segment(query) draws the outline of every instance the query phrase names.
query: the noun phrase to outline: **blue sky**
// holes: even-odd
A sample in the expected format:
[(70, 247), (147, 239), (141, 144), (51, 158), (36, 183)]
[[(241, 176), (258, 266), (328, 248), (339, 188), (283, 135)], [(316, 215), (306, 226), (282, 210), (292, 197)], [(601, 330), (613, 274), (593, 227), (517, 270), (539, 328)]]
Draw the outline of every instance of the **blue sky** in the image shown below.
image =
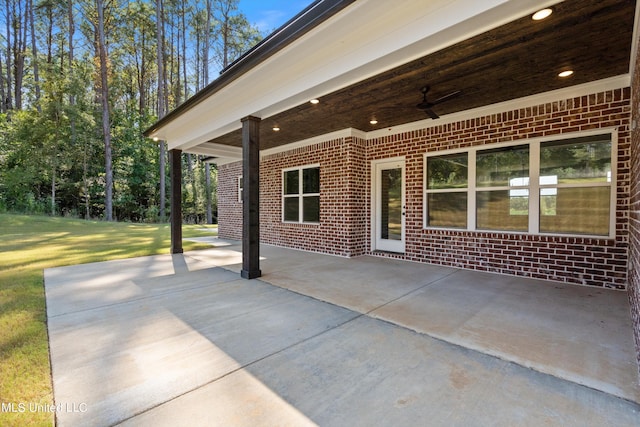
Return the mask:
[(250, 23), (257, 26), (264, 33), (268, 34), (283, 24), (313, 2), (313, 0), (240, 0), (239, 5), (239, 10), (246, 15)]

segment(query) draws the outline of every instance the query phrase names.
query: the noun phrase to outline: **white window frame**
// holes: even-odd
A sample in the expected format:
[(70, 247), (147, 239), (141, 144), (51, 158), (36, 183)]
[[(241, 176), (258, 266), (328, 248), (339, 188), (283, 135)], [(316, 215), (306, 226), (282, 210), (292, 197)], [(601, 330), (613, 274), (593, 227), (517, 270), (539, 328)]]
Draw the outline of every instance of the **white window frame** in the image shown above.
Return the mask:
[[(618, 127), (609, 127), (574, 133), (553, 135), (493, 144), (448, 150), (429, 152), (424, 154), (423, 165), (423, 229), (432, 230), (477, 231), (513, 234), (532, 234), (550, 236), (558, 236), (590, 238), (615, 238), (616, 229), (615, 225), (616, 215), (618, 139)], [(580, 184), (540, 184), (540, 145), (546, 142), (565, 140), (585, 137), (609, 133), (611, 137), (611, 181), (604, 183), (592, 183), (588, 187), (610, 187), (609, 230), (609, 235), (591, 235), (564, 233), (544, 233), (539, 231), (540, 213), (540, 190), (546, 188), (585, 187)], [(514, 190), (527, 189), (529, 193), (529, 220), (528, 231), (492, 230), (476, 229), (476, 196), (478, 188), (476, 186), (476, 153), (480, 151), (497, 148), (502, 148), (529, 144), (529, 180), (528, 185), (505, 187)], [(427, 179), (427, 161), (428, 157), (434, 157), (468, 152), (467, 211), (467, 228), (441, 227), (428, 226), (428, 214), (427, 195), (430, 193), (455, 191), (450, 189), (439, 189), (429, 190)], [(481, 191), (494, 189), (491, 187), (481, 187)]]
[[(320, 192), (314, 193), (303, 193), (303, 170), (316, 168), (320, 169), (320, 164), (310, 164), (312, 165), (307, 165), (283, 169), (281, 175), (281, 219), (283, 223), (298, 224), (308, 224), (317, 225), (321, 223), (319, 221), (315, 222), (303, 221), (304, 215), (303, 202), (305, 197), (320, 197)], [(299, 186), (297, 194), (285, 195), (285, 174), (292, 171), (298, 171), (299, 175), (298, 186)], [(285, 198), (298, 198), (299, 207), (298, 210), (298, 221), (285, 220)]]
[(237, 179), (237, 187), (238, 201), (239, 203), (243, 203), (243, 176), (238, 176)]
[[(424, 216), (423, 219), (423, 228), (428, 229), (464, 230), (470, 230), (466, 227), (446, 227), (428, 226), (428, 194), (441, 193), (467, 193), (467, 223), (469, 223), (469, 216), (473, 215), (475, 225), (475, 208), (473, 213), (470, 208), (472, 202), (471, 197), (473, 197), (473, 206), (475, 206), (475, 191), (470, 192), (471, 185), (475, 188), (475, 151), (472, 152), (467, 149), (456, 149), (427, 153), (424, 157), (424, 186), (423, 209)], [(463, 188), (428, 189), (427, 160), (430, 157), (437, 157), (452, 154), (459, 154), (462, 153), (467, 153), (467, 170), (468, 174), (467, 181), (467, 186)], [(473, 175), (471, 172), (471, 167), (473, 170)]]

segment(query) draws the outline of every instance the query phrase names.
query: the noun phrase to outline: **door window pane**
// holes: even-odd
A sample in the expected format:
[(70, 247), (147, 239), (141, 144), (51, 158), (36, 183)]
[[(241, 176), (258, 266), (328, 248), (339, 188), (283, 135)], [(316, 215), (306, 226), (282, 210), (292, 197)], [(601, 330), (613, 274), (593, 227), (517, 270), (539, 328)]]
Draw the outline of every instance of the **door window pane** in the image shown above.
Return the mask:
[(514, 180), (523, 180), (529, 177), (529, 145), (516, 146), (490, 150), (482, 150), (477, 152), (476, 159), (476, 185), (479, 187), (493, 187), (510, 186)]
[(548, 233), (584, 234), (593, 235), (608, 235), (610, 218), (610, 187), (574, 188), (557, 188), (555, 194), (550, 194), (547, 188), (547, 195), (543, 194), (544, 189), (541, 189), (540, 226), (540, 231)]
[(448, 192), (446, 193), (431, 193), (427, 195), (428, 213), (428, 225), (434, 227), (442, 227), (463, 228), (467, 228), (467, 192)]
[(445, 189), (466, 188), (468, 180), (468, 153), (432, 157), (427, 157), (427, 189)]
[(392, 240), (402, 240), (402, 168), (381, 170), (382, 187), (381, 190), (381, 238)]
[[(491, 230), (520, 231), (528, 231), (528, 190), (519, 190), (526, 192), (515, 196), (510, 195), (510, 190), (499, 190), (497, 191), (481, 191), (476, 193), (476, 220), (478, 229)], [(516, 203), (512, 203), (512, 197), (518, 198)]]

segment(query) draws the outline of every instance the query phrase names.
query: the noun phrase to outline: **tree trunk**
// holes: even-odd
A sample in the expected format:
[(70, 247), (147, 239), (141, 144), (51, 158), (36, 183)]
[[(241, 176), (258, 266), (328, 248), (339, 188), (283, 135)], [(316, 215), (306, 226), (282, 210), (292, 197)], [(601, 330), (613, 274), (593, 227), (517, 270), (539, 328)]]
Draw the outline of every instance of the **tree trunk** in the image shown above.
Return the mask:
[(53, 44), (53, 12), (51, 4), (46, 4), (47, 12), (48, 23), (47, 32), (47, 64), (51, 64), (53, 60), (52, 58), (53, 52), (52, 54)]
[(146, 70), (147, 67), (146, 62), (145, 50), (146, 42), (146, 34), (143, 27), (141, 31), (141, 44), (142, 46), (140, 55), (140, 59), (138, 59), (137, 51), (135, 56), (136, 60), (137, 72), (137, 79), (139, 95), (139, 114), (141, 118), (145, 116), (145, 112), (147, 107), (146, 88), (145, 85), (147, 77), (146, 76), (147, 71)]
[(212, 200), (211, 193), (212, 195), (211, 180), (211, 176), (210, 163), (206, 162), (205, 165), (205, 180), (206, 202), (206, 216), (207, 224), (213, 224), (212, 209)]
[[(162, 0), (156, 0), (156, 18), (157, 40), (157, 48), (158, 92), (157, 96), (158, 106), (158, 119), (161, 119), (166, 114), (165, 103), (165, 96), (164, 45), (164, 40)], [(159, 157), (160, 203), (160, 220), (165, 222), (166, 216), (165, 206), (166, 202), (166, 186), (165, 167), (166, 149), (165, 142), (161, 140), (159, 143)]]
[[(188, 176), (191, 181), (191, 184), (193, 196), (193, 209), (194, 219), (197, 219), (198, 212), (197, 211), (197, 194), (196, 179), (192, 161), (194, 157), (189, 153), (187, 153), (187, 164)], [(197, 159), (197, 155), (195, 158)]]
[(195, 34), (196, 40), (196, 46), (195, 53), (196, 57), (195, 64), (195, 80), (196, 84), (195, 91), (198, 92), (201, 88), (201, 65), (200, 67), (201, 61), (201, 37), (199, 27)]
[(1, 72), (2, 68), (2, 59), (0, 54), (0, 112), (4, 113), (7, 111), (6, 107), (5, 98), (5, 78), (3, 73)]
[(26, 11), (23, 11), (23, 2), (17, 2), (18, 6), (14, 13), (14, 28), (15, 32), (14, 37), (14, 80), (15, 78), (14, 90), (15, 108), (19, 110), (22, 109), (22, 103), (23, 83), (27, 41), (27, 26)]
[(40, 83), (39, 78), (39, 73), (37, 51), (36, 35), (35, 30), (34, 15), (34, 11), (33, 0), (29, 0), (28, 5), (29, 16), (29, 20), (31, 35), (31, 44), (33, 63), (32, 68), (33, 68), (35, 91), (35, 97), (36, 105), (38, 112), (42, 111), (40, 103), (41, 93)]
[(104, 22), (104, 0), (96, 0), (98, 16), (98, 46), (100, 66), (102, 118), (102, 127), (104, 139), (105, 155), (105, 218), (108, 222), (113, 220), (113, 182), (112, 159), (109, 104), (108, 73), (107, 66), (108, 60), (105, 35)]
[(54, 149), (52, 162), (52, 166), (51, 189), (51, 216), (56, 216), (56, 182), (57, 160), (57, 151), (54, 146)]
[(13, 66), (12, 59), (12, 33), (11, 29), (12, 23), (12, 19), (13, 15), (11, 5), (12, 4), (10, 0), (5, 0), (6, 10), (6, 54), (7, 92), (7, 96), (5, 101), (6, 105), (6, 110), (10, 110), (13, 108), (12, 91), (12, 70)]
[(188, 83), (187, 68), (187, 59), (186, 40), (187, 36), (186, 27), (186, 21), (185, 14), (186, 16), (185, 5), (184, 0), (181, 4), (181, 18), (183, 35), (182, 40), (182, 66), (183, 72), (184, 100), (186, 101), (189, 97)]
[(203, 60), (203, 87), (207, 86), (209, 82), (209, 54), (210, 50), (211, 30), (211, 25), (212, 7), (211, 0), (206, 0), (206, 13), (205, 30), (204, 37)]

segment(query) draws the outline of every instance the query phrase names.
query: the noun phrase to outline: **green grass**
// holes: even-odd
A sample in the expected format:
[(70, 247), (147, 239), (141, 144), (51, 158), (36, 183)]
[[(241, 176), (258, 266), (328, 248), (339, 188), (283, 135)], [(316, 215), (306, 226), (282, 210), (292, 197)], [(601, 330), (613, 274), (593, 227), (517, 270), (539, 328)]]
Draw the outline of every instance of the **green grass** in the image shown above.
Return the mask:
[[(43, 277), (43, 270), (52, 267), (167, 253), (170, 246), (170, 229), (168, 224), (147, 224), (113, 223), (33, 216), (0, 214), (0, 403), (49, 405), (53, 403), (53, 397), (50, 372)], [(34, 412), (12, 413), (0, 411), (0, 426), (52, 425), (53, 415), (46, 412)], [(184, 225), (183, 232), (185, 237), (208, 235), (218, 230), (214, 226)], [(209, 245), (183, 241), (185, 251), (205, 248)], [(209, 228), (211, 232), (198, 231), (201, 228)]]

